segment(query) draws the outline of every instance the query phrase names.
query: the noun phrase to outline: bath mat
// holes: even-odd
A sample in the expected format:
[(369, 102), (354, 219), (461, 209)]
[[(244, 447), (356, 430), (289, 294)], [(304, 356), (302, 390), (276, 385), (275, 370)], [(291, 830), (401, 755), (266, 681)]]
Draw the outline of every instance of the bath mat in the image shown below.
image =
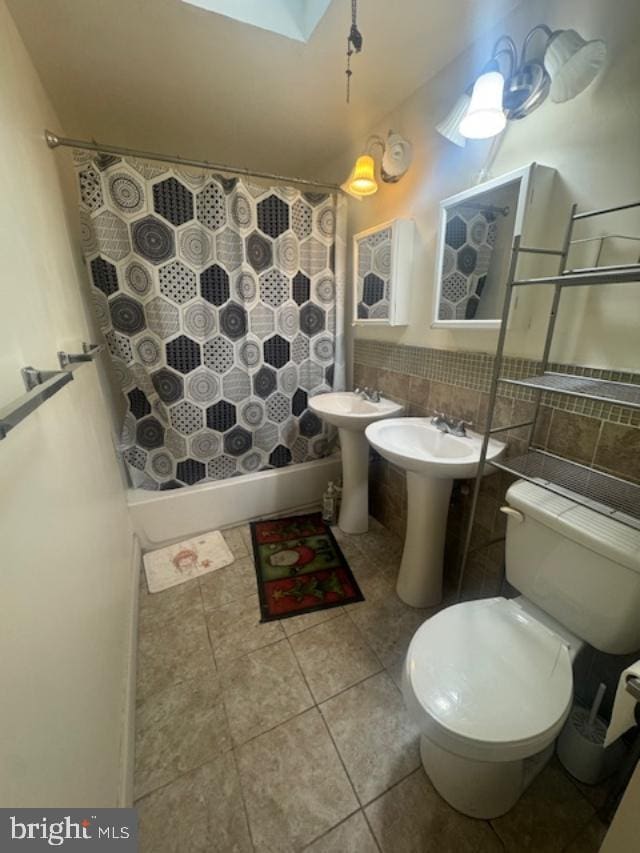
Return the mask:
[(143, 558), (148, 587), (151, 593), (158, 592), (180, 584), (186, 581), (231, 564), (234, 558), (221, 533), (216, 531), (160, 549), (146, 553)]
[(330, 529), (319, 512), (250, 523), (262, 618), (262, 622), (280, 619), (364, 600), (353, 574)]

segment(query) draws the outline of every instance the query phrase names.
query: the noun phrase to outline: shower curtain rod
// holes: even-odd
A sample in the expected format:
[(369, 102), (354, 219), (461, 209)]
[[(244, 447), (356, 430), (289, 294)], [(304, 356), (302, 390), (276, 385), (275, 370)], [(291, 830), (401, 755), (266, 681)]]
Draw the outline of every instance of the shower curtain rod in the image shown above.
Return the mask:
[(328, 182), (319, 182), (297, 177), (287, 176), (267, 172), (253, 171), (249, 169), (187, 158), (134, 149), (63, 137), (45, 129), (44, 134), (45, 141), (49, 148), (53, 149), (61, 146), (112, 154), (127, 157), (137, 157), (145, 159), (172, 163), (215, 171), (279, 181), (340, 192), (344, 192), (339, 185)]

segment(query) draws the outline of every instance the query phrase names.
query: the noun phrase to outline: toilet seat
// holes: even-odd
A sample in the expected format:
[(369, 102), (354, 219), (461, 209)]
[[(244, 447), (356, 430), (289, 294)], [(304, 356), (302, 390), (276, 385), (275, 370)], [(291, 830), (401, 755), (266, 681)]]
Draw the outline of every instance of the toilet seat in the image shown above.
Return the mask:
[(515, 600), (496, 598), (459, 604), (447, 608), (425, 622), (415, 634), (409, 647), (403, 675), (403, 691), (407, 706), (427, 737), (444, 749), (462, 757), (488, 761), (511, 761), (538, 753), (551, 743), (563, 726), (571, 706), (573, 686), (571, 659), (566, 640), (523, 610)]

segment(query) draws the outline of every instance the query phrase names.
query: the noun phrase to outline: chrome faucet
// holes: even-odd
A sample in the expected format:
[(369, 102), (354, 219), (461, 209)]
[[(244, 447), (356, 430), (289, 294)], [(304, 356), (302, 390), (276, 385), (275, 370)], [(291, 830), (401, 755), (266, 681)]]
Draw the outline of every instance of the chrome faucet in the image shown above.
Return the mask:
[(474, 424), (463, 419), (456, 419), (441, 412), (434, 411), (430, 422), (440, 431), (446, 434), (450, 434), (456, 437), (467, 437), (466, 427), (470, 427)]
[(379, 390), (375, 389), (370, 389), (366, 385), (364, 389), (356, 388), (354, 393), (364, 399), (371, 402), (376, 402), (376, 403), (381, 401), (381, 396)]

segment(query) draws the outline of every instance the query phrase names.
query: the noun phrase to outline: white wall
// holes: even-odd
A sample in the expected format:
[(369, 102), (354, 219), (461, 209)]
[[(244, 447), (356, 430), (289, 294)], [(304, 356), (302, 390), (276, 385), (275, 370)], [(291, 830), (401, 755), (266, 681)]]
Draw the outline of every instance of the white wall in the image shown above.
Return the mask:
[[(543, 21), (553, 29), (575, 27), (586, 38), (605, 38), (610, 56), (604, 72), (586, 91), (569, 103), (555, 104), (548, 100), (538, 111), (522, 121), (509, 124), (490, 172), (495, 177), (534, 160), (559, 170), (554, 202), (549, 210), (548, 244), (560, 245), (569, 204), (573, 199), (584, 209), (640, 199), (640, 100), (637, 93), (640, 82), (640, 4), (635, 0), (531, 0), (514, 11), (494, 35), (507, 31), (519, 45), (529, 28)], [(494, 351), (496, 332), (431, 329), (438, 201), (475, 184), (487, 158), (490, 142), (469, 142), (463, 150), (440, 137), (434, 129), (460, 93), (480, 70), (491, 50), (492, 36), (468, 51), (414, 93), (370, 131), (385, 134), (390, 127), (406, 136), (414, 144), (414, 161), (410, 171), (398, 185), (382, 185), (377, 195), (362, 201), (350, 201), (350, 228), (355, 232), (395, 217), (415, 217), (418, 235), (411, 289), (411, 324), (405, 328), (358, 328), (354, 336), (449, 349)], [(640, 326), (640, 286), (627, 285), (598, 290), (575, 290), (563, 295), (556, 344), (551, 356), (559, 360), (622, 369), (638, 369), (638, 330)], [(536, 300), (530, 327), (521, 335), (522, 317), (513, 325), (520, 331), (507, 342), (509, 352), (534, 358), (540, 355), (548, 297)], [(335, 180), (344, 180), (358, 151), (354, 148), (320, 170)], [(601, 221), (602, 228), (640, 234), (640, 216)], [(532, 306), (522, 305), (528, 316)], [(543, 274), (552, 269), (540, 267)]]
[[(114, 454), (109, 417), (94, 365), (84, 365), (76, 372), (74, 381), (0, 441), (0, 685), (0, 806), (110, 806), (118, 803), (124, 734), (123, 705), (129, 650), (129, 633), (133, 597), (132, 538), (118, 465)], [(0, 0), (0, 253), (0, 406), (24, 393), (19, 371), (24, 364), (54, 369), (57, 349), (75, 349), (89, 336), (82, 297), (83, 273), (70, 243), (75, 239), (67, 222), (54, 155), (43, 143), (42, 128), (59, 126), (5, 6)]]

